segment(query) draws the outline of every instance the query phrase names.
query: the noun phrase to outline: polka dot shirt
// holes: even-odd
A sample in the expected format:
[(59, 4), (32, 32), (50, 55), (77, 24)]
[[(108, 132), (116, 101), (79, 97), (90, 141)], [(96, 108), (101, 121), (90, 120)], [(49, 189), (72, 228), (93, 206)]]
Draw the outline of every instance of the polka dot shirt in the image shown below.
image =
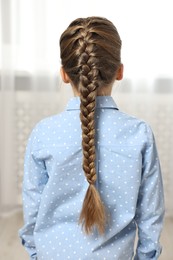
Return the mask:
[[(70, 99), (66, 108), (62, 113), (41, 120), (34, 128), (30, 135), (26, 149), (23, 184), (23, 199), (24, 225), (19, 231), (20, 238), (31, 259), (48, 260), (93, 260), (97, 259), (104, 260), (158, 259), (161, 249), (159, 239), (163, 224), (164, 212), (164, 198), (162, 180), (158, 156), (154, 138), (151, 128), (144, 122), (119, 111), (111, 96), (98, 96), (96, 102), (95, 124), (96, 134), (95, 138), (96, 148), (96, 163), (97, 177), (96, 186), (106, 207), (108, 218), (105, 235), (99, 236), (95, 229), (92, 234), (88, 236), (84, 233), (78, 222), (82, 205), (88, 186), (82, 167), (82, 159), (80, 109), (80, 99), (76, 97)], [(138, 242), (136, 250), (134, 250), (136, 231), (138, 231)]]

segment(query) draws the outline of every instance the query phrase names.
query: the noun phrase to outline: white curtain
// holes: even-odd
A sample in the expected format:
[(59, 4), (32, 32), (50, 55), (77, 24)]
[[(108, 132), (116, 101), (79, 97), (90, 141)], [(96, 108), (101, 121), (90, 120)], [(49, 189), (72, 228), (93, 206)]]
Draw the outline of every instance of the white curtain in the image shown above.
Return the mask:
[(116, 25), (121, 36), (123, 44), (122, 49), (122, 60), (125, 68), (123, 81), (114, 88), (113, 95), (121, 110), (144, 119), (151, 125), (155, 134), (162, 167), (166, 201), (166, 215), (173, 215), (173, 205), (172, 201), (173, 193), (172, 187), (173, 183), (173, 148), (173, 77), (172, 73), (173, 63), (173, 47), (172, 27), (173, 21), (171, 0), (135, 0), (109, 1), (90, 0), (83, 2), (76, 0), (0, 0), (0, 7), (0, 135), (0, 214), (8, 212), (21, 207), (21, 183), (23, 175), (23, 160), (26, 143), (29, 133), (36, 122), (42, 118), (51, 114), (58, 113), (64, 108), (67, 101), (72, 95), (71, 86), (64, 86), (59, 76), (60, 61), (59, 54), (59, 37), (68, 24), (75, 18), (96, 15), (107, 17)]

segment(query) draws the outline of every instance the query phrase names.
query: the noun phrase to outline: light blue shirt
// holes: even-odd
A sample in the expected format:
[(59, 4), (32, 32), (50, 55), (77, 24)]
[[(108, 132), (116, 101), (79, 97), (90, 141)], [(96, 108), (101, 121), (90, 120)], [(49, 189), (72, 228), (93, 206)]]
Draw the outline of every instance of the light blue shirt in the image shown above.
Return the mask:
[[(143, 121), (119, 111), (111, 96), (98, 96), (95, 118), (96, 138), (96, 163), (97, 177), (96, 186), (107, 209), (108, 219), (105, 235), (99, 236), (95, 230), (92, 235), (88, 236), (83, 232), (78, 222), (82, 205), (88, 185), (82, 167), (81, 126), (79, 115), (80, 111), (80, 100), (77, 96), (70, 100), (65, 111), (59, 114), (44, 119), (37, 124), (30, 135), (26, 151), (24, 170), (23, 191), (24, 226), (18, 231), (23, 244), (30, 255), (30, 259), (49, 260), (90, 260), (94, 259), (105, 260), (131, 260), (135, 254), (135, 260), (141, 260), (158, 259), (161, 252), (159, 241), (160, 234), (162, 230), (164, 214), (164, 198), (162, 180), (158, 156), (154, 138), (151, 128)], [(138, 229), (138, 245), (134, 254), (134, 243), (136, 231)]]

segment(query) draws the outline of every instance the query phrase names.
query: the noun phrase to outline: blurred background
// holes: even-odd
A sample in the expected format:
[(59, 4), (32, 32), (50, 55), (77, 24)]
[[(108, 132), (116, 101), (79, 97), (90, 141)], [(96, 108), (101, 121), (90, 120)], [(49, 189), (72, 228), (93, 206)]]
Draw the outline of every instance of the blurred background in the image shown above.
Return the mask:
[(154, 132), (159, 153), (162, 170), (165, 193), (166, 210), (165, 223), (161, 239), (163, 249), (163, 253), (160, 259), (173, 260), (173, 255), (171, 248), (173, 241), (173, 120), (173, 39), (172, 29), (173, 21), (171, 0), (123, 0), (119, 1), (115, 0), (100, 1), (96, 0), (89, 0), (83, 1), (75, 0), (0, 0), (0, 7), (0, 231), (0, 259), (11, 260), (24, 260), (29, 258), (21, 246), (17, 233), (19, 228), (23, 225), (22, 210), (21, 189), (23, 174), (23, 162), (26, 143), (29, 134), (34, 125), (42, 118), (62, 111), (66, 105), (68, 99), (72, 97), (71, 87), (63, 84), (59, 76), (60, 63), (59, 50), (59, 37), (74, 18), (96, 15), (108, 18), (116, 25), (122, 40), (122, 61), (124, 65), (124, 79), (114, 87), (112, 95), (121, 110), (145, 120), (150, 124)]

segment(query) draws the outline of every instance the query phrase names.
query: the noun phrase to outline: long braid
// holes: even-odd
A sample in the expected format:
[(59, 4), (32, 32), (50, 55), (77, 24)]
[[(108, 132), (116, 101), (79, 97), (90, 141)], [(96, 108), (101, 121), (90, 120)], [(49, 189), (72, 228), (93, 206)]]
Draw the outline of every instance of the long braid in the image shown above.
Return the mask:
[(83, 163), (83, 169), (89, 185), (83, 204), (79, 220), (87, 234), (92, 232), (93, 228), (96, 227), (99, 233), (103, 234), (105, 230), (106, 220), (106, 213), (104, 205), (96, 188), (95, 184), (97, 177), (95, 163), (96, 156), (95, 139), (95, 123), (94, 119), (95, 115), (96, 99), (98, 88), (109, 86), (113, 80), (117, 69), (120, 65), (120, 58), (121, 40), (115, 27), (111, 22), (104, 18), (98, 17), (90, 17), (88, 18), (80, 18), (73, 21), (62, 35), (60, 41), (61, 55), (62, 65), (65, 71), (80, 94), (80, 99), (81, 103), (80, 108), (80, 114), (82, 133)]
[[(80, 117), (82, 124), (82, 137), (83, 159), (83, 169), (89, 185), (84, 201), (80, 217), (79, 222), (83, 224), (86, 233), (91, 233), (93, 226), (96, 226), (100, 234), (104, 233), (106, 217), (105, 210), (99, 194), (94, 184), (95, 184), (97, 176), (96, 175), (95, 158), (96, 160), (95, 143), (95, 124), (94, 119), (95, 113), (96, 99), (98, 84), (98, 70), (90, 65), (93, 65), (91, 61), (93, 45), (89, 43), (89, 38), (86, 31), (81, 32), (82, 37), (84, 38), (79, 40), (82, 52), (80, 58), (80, 64), (81, 68), (79, 89), (81, 102), (80, 109)], [(88, 33), (89, 37), (92, 34)]]

